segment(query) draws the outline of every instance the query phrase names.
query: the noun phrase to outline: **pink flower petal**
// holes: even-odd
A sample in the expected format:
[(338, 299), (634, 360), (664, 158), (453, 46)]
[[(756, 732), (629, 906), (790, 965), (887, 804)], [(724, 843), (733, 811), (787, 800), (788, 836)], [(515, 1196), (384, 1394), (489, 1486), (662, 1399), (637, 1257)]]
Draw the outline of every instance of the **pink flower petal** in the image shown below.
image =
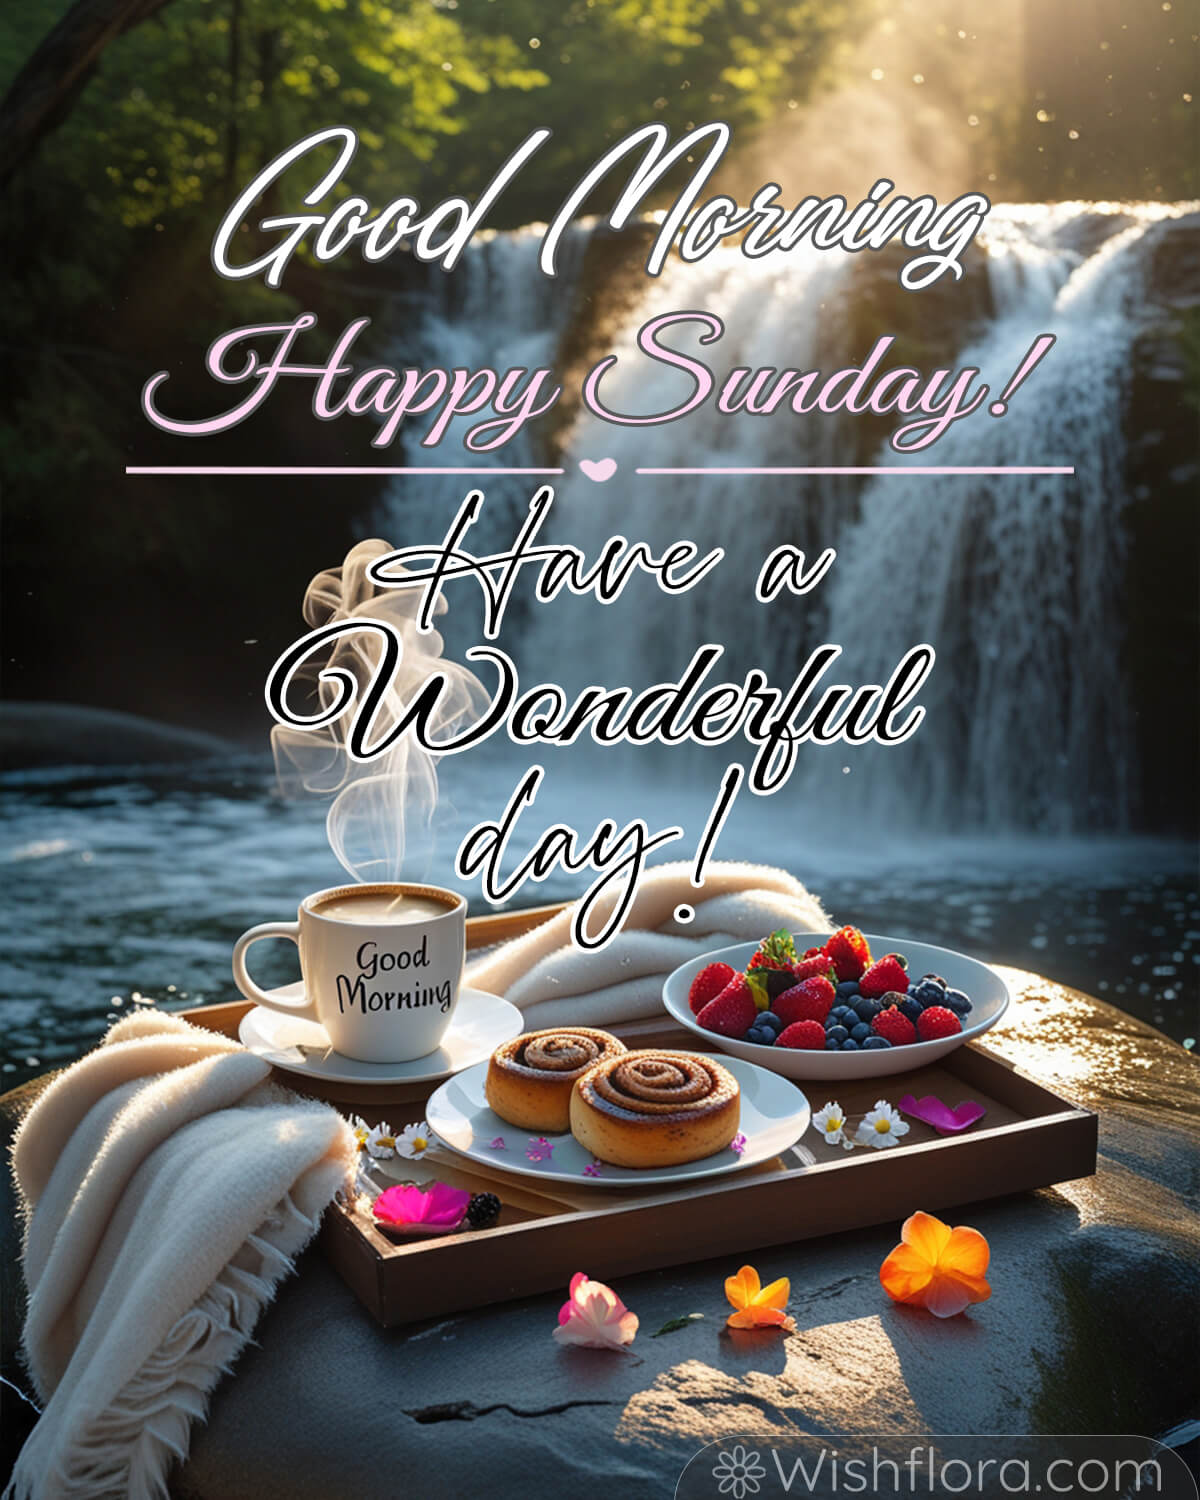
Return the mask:
[(975, 1101), (964, 1101), (952, 1109), (936, 1096), (927, 1095), (918, 1100), (910, 1094), (902, 1097), (897, 1104), (900, 1111), (929, 1125), (941, 1134), (953, 1134), (966, 1129), (984, 1117), (986, 1109)]
[(400, 1184), (387, 1189), (377, 1197), (373, 1205), (373, 1216), (383, 1225), (398, 1228), (453, 1229), (462, 1222), (470, 1201), (471, 1193), (435, 1182), (426, 1192), (413, 1184)]
[(633, 1340), (639, 1321), (610, 1288), (601, 1283), (590, 1281), (584, 1273), (575, 1273), (570, 1284), (570, 1298), (559, 1311), (558, 1325), (552, 1336), (560, 1343), (620, 1350)]

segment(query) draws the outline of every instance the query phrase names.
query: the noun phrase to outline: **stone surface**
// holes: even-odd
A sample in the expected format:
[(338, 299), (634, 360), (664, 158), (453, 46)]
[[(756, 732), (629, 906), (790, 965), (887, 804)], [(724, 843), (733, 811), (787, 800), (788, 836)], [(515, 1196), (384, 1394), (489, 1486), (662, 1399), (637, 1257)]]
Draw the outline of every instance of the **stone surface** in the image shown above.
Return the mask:
[[(391, 1332), (379, 1330), (320, 1258), (310, 1253), (258, 1329), (257, 1343), (219, 1390), (173, 1491), (179, 1500), (302, 1500), (306, 1497), (488, 1496), (669, 1496), (685, 1463), (706, 1441), (735, 1431), (1166, 1433), (1200, 1411), (1196, 1340), (1200, 1285), (1200, 1219), (1194, 1206), (1200, 1170), (1200, 1096), (1196, 1061), (1164, 1036), (1101, 1003), (1028, 974), (1007, 971), (1020, 998), (988, 1043), (1030, 1073), (1100, 1113), (1101, 1160), (1097, 1177), (960, 1210), (952, 1217), (982, 1229), (992, 1245), (992, 1300), (949, 1322), (890, 1304), (877, 1283), (877, 1267), (898, 1236), (896, 1225), (758, 1252), (752, 1257), (764, 1277), (790, 1276), (795, 1336), (725, 1332), (722, 1280), (736, 1266), (722, 1261), (620, 1279), (618, 1290), (642, 1321), (629, 1355), (559, 1349), (549, 1338), (560, 1296), (546, 1296)], [(649, 1336), (667, 1320), (694, 1311), (705, 1317), (659, 1339)], [(586, 1271), (603, 1273), (600, 1253)]]

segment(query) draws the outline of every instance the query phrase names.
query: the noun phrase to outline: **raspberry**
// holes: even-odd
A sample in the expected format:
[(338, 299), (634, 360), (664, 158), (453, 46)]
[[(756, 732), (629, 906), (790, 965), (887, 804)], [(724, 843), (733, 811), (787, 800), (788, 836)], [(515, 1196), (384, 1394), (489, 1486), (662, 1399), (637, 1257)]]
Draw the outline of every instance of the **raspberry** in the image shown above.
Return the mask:
[(728, 964), (721, 962), (715, 962), (709, 964), (698, 973), (692, 982), (689, 992), (689, 1004), (693, 1014), (697, 1015), (711, 999), (716, 998), (734, 976), (736, 971)]
[(869, 947), (862, 933), (854, 927), (846, 926), (833, 934), (825, 945), (824, 951), (832, 963), (840, 981), (859, 979), (872, 962)]
[(834, 1002), (835, 990), (828, 978), (818, 975), (805, 980), (789, 989), (773, 1002), (774, 1013), (779, 1016), (786, 1026), (799, 1021), (808, 1020), (823, 1024)]
[(836, 983), (834, 967), (826, 954), (819, 952), (795, 961), (790, 966), (792, 979), (791, 983), (796, 984), (815, 976), (821, 976)]
[(917, 1031), (922, 1041), (931, 1041), (959, 1034), (963, 1029), (958, 1017), (946, 1006), (933, 1006), (925, 1009), (917, 1020)]
[(742, 1038), (757, 1018), (758, 1010), (753, 994), (745, 976), (737, 973), (718, 995), (704, 1006), (697, 1018), (700, 1025), (707, 1030), (730, 1037)]
[(863, 973), (859, 982), (860, 994), (869, 997), (879, 997), (891, 990), (902, 994), (907, 993), (909, 980), (905, 963), (900, 955), (892, 953), (880, 958)]
[(776, 1045), (789, 1048), (811, 1050), (825, 1050), (825, 1032), (820, 1022), (807, 1019), (797, 1021), (785, 1027), (778, 1037)]
[(880, 1011), (871, 1024), (873, 1033), (882, 1037), (894, 1046), (909, 1044), (917, 1041), (917, 1031), (912, 1022), (897, 1009), (893, 1007)]

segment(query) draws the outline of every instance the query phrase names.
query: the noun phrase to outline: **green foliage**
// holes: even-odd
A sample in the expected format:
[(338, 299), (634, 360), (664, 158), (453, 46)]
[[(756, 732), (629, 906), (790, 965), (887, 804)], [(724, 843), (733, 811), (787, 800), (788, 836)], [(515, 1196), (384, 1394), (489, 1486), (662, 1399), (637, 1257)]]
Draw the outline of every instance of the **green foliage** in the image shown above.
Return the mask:
[[(342, 267), (322, 268), (302, 300), (292, 292), (295, 264), (281, 293), (253, 281), (229, 284), (216, 277), (206, 259), (214, 228), (240, 189), (280, 150), (322, 125), (350, 125), (362, 143), (341, 192), (353, 190), (378, 206), (404, 194), (427, 207), (449, 193), (475, 194), (531, 129), (548, 125), (555, 134), (496, 206), (497, 228), (549, 216), (579, 176), (618, 134), (655, 117), (680, 130), (714, 117), (744, 124), (770, 115), (782, 90), (793, 96), (813, 78), (845, 13), (834, 0), (352, 0), (174, 0), (106, 48), (86, 85), (8, 189), (0, 242), (10, 272), (8, 340), (20, 351), (0, 451), (9, 472), (39, 490), (52, 480), (76, 485), (89, 463), (107, 465), (138, 424), (136, 401), (113, 404), (113, 359), (134, 371), (169, 351), (183, 361), (234, 322), (282, 315), (315, 297), (338, 299)], [(22, 0), (0, 18), (0, 89), (6, 87), (67, 6), (67, 0)], [(371, 313), (366, 285), (387, 288), (386, 276), (355, 266), (357, 311)], [(59, 393), (70, 365), (72, 446), (61, 443)], [(309, 161), (275, 196), (294, 204), (316, 169)]]

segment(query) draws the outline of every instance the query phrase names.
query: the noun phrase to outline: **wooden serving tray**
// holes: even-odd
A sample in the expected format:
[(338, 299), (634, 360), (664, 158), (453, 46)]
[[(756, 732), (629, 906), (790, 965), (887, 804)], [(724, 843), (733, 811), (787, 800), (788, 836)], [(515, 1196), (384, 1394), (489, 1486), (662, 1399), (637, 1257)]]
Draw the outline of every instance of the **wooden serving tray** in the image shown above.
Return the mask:
[[(752, 1250), (905, 1218), (917, 1207), (931, 1212), (1094, 1174), (1099, 1123), (1094, 1113), (1075, 1106), (977, 1044), (968, 1043), (927, 1069), (849, 1085), (815, 1082), (804, 1089), (814, 1110), (835, 1096), (849, 1117), (864, 1114), (879, 1099), (933, 1093), (952, 1105), (973, 1098), (988, 1111), (982, 1123), (957, 1136), (943, 1137), (916, 1120), (900, 1144), (882, 1151), (828, 1147), (813, 1130), (781, 1157), (739, 1173), (668, 1188), (620, 1189), (549, 1182), (507, 1173), (460, 1157), (445, 1147), (401, 1168), (408, 1180), (439, 1180), (477, 1192), (495, 1191), (504, 1206), (496, 1227), (424, 1240), (396, 1241), (375, 1228), (365, 1196), (354, 1205), (332, 1205), (319, 1234), (323, 1251), (378, 1323), (391, 1326), (563, 1287), (577, 1269), (607, 1282), (629, 1273)], [(395, 1129), (422, 1117), (432, 1084), (321, 1094), (373, 1125), (385, 1118)], [(699, 1038), (664, 1017), (610, 1028), (630, 1045), (704, 1050)], [(554, 909), (469, 921), (469, 946), (492, 943), (534, 925)], [(190, 1020), (234, 1035), (246, 1004), (193, 1011)], [(301, 1091), (314, 1092), (310, 1080), (280, 1072), (280, 1080)]]

